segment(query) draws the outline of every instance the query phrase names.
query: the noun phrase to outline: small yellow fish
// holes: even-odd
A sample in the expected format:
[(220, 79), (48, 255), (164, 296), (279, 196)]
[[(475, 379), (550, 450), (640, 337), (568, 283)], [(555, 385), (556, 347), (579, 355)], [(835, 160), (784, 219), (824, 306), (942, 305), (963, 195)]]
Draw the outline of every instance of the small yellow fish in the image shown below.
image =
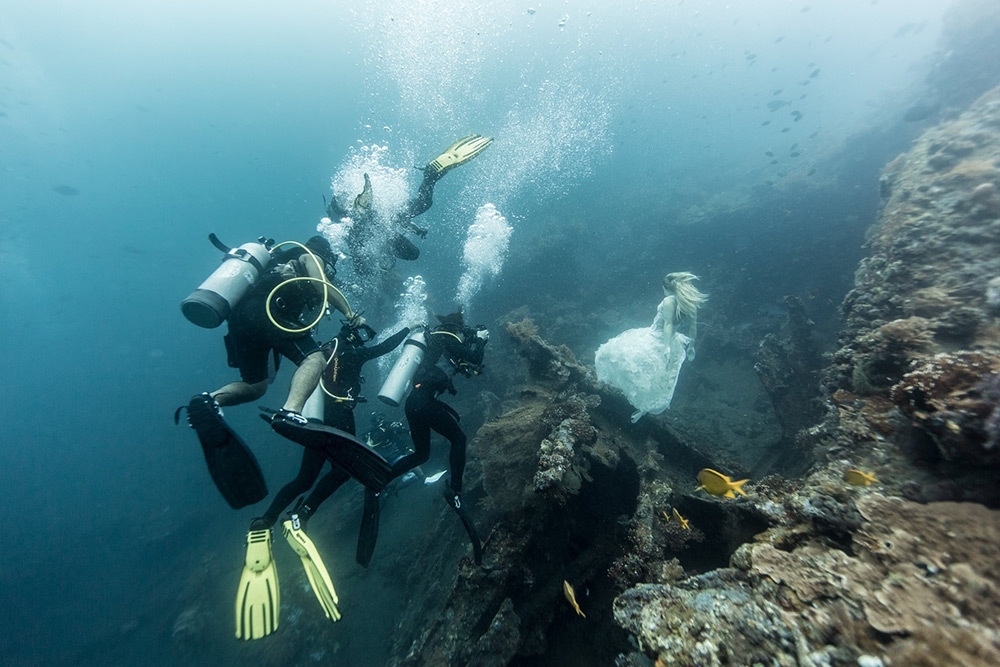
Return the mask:
[(697, 478), (700, 484), (695, 490), (704, 490), (712, 495), (721, 496), (729, 498), (735, 498), (735, 492), (747, 497), (747, 494), (740, 488), (750, 479), (745, 479), (734, 482), (727, 476), (714, 470), (705, 468), (701, 470), (698, 474)]
[(676, 508), (674, 508), (673, 513), (676, 518), (684, 530), (690, 530), (689, 526), (689, 522), (678, 512)]
[(586, 618), (575, 598), (575, 593), (573, 587), (569, 582), (564, 580), (563, 585), (563, 589), (565, 597), (570, 603), (578, 615)]
[(664, 518), (665, 522), (670, 522), (670, 515), (665, 511), (661, 511), (662, 514)]
[(859, 486), (869, 486), (873, 483), (876, 483), (880, 480), (877, 480), (874, 473), (868, 473), (855, 469), (848, 469), (844, 474), (844, 480), (852, 485)]

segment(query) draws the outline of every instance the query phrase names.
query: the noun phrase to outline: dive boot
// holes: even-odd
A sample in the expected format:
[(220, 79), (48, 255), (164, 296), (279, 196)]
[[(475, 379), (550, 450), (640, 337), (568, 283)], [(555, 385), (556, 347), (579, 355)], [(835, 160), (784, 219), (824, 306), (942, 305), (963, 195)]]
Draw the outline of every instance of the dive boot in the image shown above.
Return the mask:
[(370, 178), (368, 174), (364, 172), (364, 186), (362, 192), (355, 197), (353, 204), (354, 212), (360, 216), (366, 215), (371, 207), (373, 197), (373, 193)]

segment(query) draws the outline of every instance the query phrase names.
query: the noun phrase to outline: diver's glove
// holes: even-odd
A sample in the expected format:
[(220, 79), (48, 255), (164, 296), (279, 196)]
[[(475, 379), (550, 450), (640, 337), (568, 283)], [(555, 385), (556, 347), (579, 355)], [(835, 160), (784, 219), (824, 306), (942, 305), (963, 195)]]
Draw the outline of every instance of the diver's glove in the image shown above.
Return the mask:
[(406, 218), (398, 220), (398, 224), (405, 229), (405, 230), (418, 236), (422, 239), (426, 238), (429, 229), (420, 227), (413, 222), (412, 219)]
[(485, 328), (481, 328), (476, 331), (476, 338), (480, 340), (485, 344), (489, 339), (489, 331)]

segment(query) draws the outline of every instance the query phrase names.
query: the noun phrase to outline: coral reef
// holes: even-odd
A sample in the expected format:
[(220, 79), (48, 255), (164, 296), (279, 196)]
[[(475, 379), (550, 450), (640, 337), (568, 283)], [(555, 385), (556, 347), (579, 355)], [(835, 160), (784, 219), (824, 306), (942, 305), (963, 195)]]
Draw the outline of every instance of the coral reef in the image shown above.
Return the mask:
[(516, 340), (518, 353), (526, 360), (529, 366), (529, 375), (534, 378), (560, 388), (571, 382), (580, 382), (593, 386), (596, 382), (592, 369), (580, 365), (570, 349), (564, 345), (556, 347), (550, 345), (538, 335), (538, 328), (528, 317), (516, 322), (507, 322), (507, 332)]
[(785, 621), (780, 607), (755, 595), (745, 576), (735, 570), (721, 569), (671, 585), (644, 584), (631, 589), (616, 599), (614, 605), (615, 620), (637, 638), (640, 649), (648, 655), (657, 655), (658, 664), (686, 667), (704, 667), (731, 664), (796, 665), (796, 648), (801, 639), (800, 634)]
[[(642, 653), (664, 665), (774, 664), (778, 665), (945, 664), (983, 665), (1000, 663), (1000, 562), (993, 550), (1000, 526), (1000, 513), (983, 505), (1000, 506), (996, 489), (1000, 419), (1000, 339), (996, 323), (1000, 266), (1000, 212), (995, 201), (1000, 169), (1000, 91), (985, 94), (965, 115), (926, 132), (907, 153), (886, 166), (880, 183), (883, 205), (879, 220), (869, 233), (870, 256), (862, 260), (843, 306), (845, 324), (823, 382), (830, 398), (825, 415), (795, 436), (800, 445), (812, 449), (819, 463), (798, 486), (761, 482), (739, 504), (765, 515), (772, 525), (732, 553), (731, 567), (667, 583), (640, 569), (637, 574), (658, 584), (635, 586), (615, 599), (615, 620), (635, 636)], [(782, 386), (779, 361), (790, 356), (772, 339), (760, 348), (761, 380), (771, 391)], [(877, 472), (880, 493), (849, 486), (841, 480), (845, 469), (859, 467)], [(648, 537), (631, 535), (633, 549), (651, 551)], [(621, 664), (641, 664), (634, 655)]]
[[(400, 664), (456, 664), (503, 665), (515, 655), (534, 655), (546, 652), (548, 629), (570, 623), (575, 614), (563, 598), (562, 581), (582, 582), (577, 591), (591, 590), (591, 597), (581, 600), (589, 619), (599, 620), (608, 613), (588, 607), (603, 595), (603, 609), (610, 607), (611, 590), (601, 593), (605, 564), (621, 553), (624, 529), (618, 519), (632, 514), (639, 486), (637, 468), (623, 443), (602, 425), (595, 411), (603, 402), (596, 393), (592, 373), (578, 364), (568, 349), (553, 347), (540, 338), (532, 321), (525, 319), (508, 327), (527, 365), (530, 382), (519, 389), (517, 404), (480, 428), (470, 446), (473, 458), (481, 462), (481, 486), (466, 491), (466, 500), (478, 497), (477, 509), (486, 513), (482, 524), (492, 526), (484, 543), (484, 565), (479, 569), (464, 559), (449, 587), (431, 586), (422, 576), (428, 566), (444, 556), (423, 554), (411, 586), (425, 611), (416, 630), (400, 632), (394, 641), (395, 661)], [(607, 621), (603, 633), (581, 641), (599, 642), (610, 633), (615, 640), (605, 640), (610, 657), (623, 636)]]
[(980, 466), (995, 466), (1000, 460), (1000, 449), (996, 437), (995, 416), (997, 409), (996, 393), (990, 390), (1000, 376), (1000, 355), (966, 351), (953, 354), (939, 353), (905, 375), (900, 382), (892, 387), (890, 395), (896, 405), (934, 444), (942, 457), (948, 461), (959, 461)]
[(586, 412), (582, 418), (568, 418), (562, 421), (556, 429), (540, 443), (538, 468), (534, 476), (534, 490), (540, 493), (545, 493), (556, 487), (564, 488), (566, 494), (572, 494), (579, 490), (580, 482), (579, 476), (566, 477), (573, 474), (572, 465), (574, 446), (593, 441), (597, 434), (585, 419)]
[[(636, 636), (643, 651), (669, 665), (777, 664), (782, 665), (853, 664), (864, 653), (883, 653), (883, 642), (906, 641), (895, 652), (908, 652), (921, 632), (973, 633), (979, 638), (975, 650), (985, 659), (1000, 660), (1000, 565), (991, 546), (1000, 535), (1000, 513), (972, 503), (939, 503), (923, 505), (874, 493), (856, 498), (858, 523), (848, 552), (813, 540), (789, 549), (791, 526), (782, 526), (763, 533), (756, 543), (745, 544), (733, 557), (733, 569), (722, 569), (671, 584), (637, 586), (615, 599), (615, 619)], [(786, 502), (804, 504), (810, 500), (792, 495)]]

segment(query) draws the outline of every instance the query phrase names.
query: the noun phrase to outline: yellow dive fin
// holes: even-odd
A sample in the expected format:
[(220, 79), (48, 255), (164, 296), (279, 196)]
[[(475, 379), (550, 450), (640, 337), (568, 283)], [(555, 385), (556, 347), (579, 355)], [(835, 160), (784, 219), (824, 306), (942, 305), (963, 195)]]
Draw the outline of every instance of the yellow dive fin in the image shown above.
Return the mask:
[(449, 170), (470, 160), (478, 155), (492, 143), (493, 139), (477, 134), (473, 134), (460, 139), (447, 148), (444, 152), (427, 165), (427, 169), (433, 171), (437, 176), (441, 176)]
[(280, 597), (277, 573), (272, 557), (270, 529), (249, 531), (247, 535), (247, 550), (244, 567), (238, 589), (235, 608), (236, 638), (247, 640), (262, 638), (277, 630), (280, 605)]
[(326, 616), (335, 622), (341, 619), (341, 615), (337, 606), (339, 599), (327, 569), (314, 544), (301, 527), (298, 516), (293, 514), (290, 519), (283, 522), (284, 535), (289, 545), (299, 556), (311, 587)]
[(361, 216), (367, 213), (371, 206), (373, 197), (371, 181), (368, 174), (364, 173), (364, 186), (362, 192), (356, 196), (353, 205), (354, 211)]

